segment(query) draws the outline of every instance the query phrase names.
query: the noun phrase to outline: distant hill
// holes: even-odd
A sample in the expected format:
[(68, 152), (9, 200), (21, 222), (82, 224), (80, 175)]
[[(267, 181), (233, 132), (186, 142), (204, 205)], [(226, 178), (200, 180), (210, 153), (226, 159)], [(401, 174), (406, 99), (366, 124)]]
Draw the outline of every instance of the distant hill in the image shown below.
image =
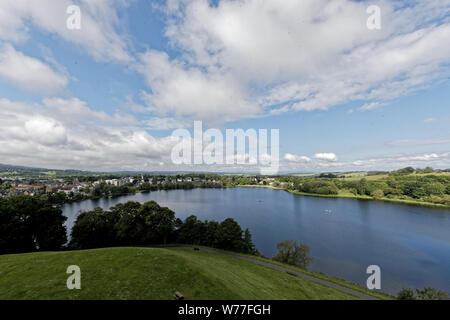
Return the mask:
[(7, 175), (37, 176), (48, 175), (67, 175), (65, 176), (74, 175), (81, 175), (92, 174), (94, 173), (86, 171), (78, 170), (62, 170), (42, 168), (28, 167), (24, 166), (20, 166), (5, 164), (0, 164), (0, 176)]

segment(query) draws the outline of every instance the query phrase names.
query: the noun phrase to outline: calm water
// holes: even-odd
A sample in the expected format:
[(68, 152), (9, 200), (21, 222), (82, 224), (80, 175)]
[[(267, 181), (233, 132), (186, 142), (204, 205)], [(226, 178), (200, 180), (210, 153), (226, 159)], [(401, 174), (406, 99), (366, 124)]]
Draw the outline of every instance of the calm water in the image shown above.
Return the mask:
[[(382, 291), (396, 293), (405, 285), (416, 287), (432, 286), (450, 292), (450, 210), (396, 204), (392, 203), (338, 198), (322, 198), (299, 196), (282, 191), (262, 188), (236, 188), (232, 189), (203, 189), (162, 191), (118, 197), (113, 199), (88, 200), (79, 203), (67, 204), (63, 207), (64, 214), (68, 217), (67, 225), (70, 230), (79, 212), (92, 209), (98, 206), (106, 209), (118, 203), (132, 200), (142, 202), (154, 200), (176, 212), (177, 217), (183, 219), (192, 214), (203, 220), (207, 219), (220, 221), (231, 216), (244, 228), (249, 228), (257, 248), (264, 255), (270, 257), (276, 253), (276, 243), (286, 239), (295, 239), (308, 245), (314, 260), (309, 269), (321, 272), (365, 285), (367, 277), (366, 270), (367, 266), (375, 264), (380, 266), (382, 277)], [(332, 210), (332, 214), (326, 214), (325, 210)]]

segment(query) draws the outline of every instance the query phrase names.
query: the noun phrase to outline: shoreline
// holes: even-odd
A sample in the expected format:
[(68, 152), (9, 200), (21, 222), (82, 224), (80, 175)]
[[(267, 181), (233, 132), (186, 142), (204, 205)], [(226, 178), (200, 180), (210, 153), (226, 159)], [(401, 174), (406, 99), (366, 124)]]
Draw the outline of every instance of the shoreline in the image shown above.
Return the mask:
[[(445, 209), (450, 209), (449, 205), (431, 203), (411, 200), (399, 199), (391, 199), (386, 197), (379, 199), (375, 199), (371, 196), (351, 195), (329, 195), (308, 193), (285, 189), (280, 187), (276, 187), (264, 185), (237, 185), (235, 186), (226, 186), (220, 187), (225, 189), (230, 188), (264, 188), (284, 191), (296, 195), (312, 197), (333, 198), (343, 198), (360, 200), (379, 201), (395, 203), (407, 205), (421, 206), (425, 207)], [(146, 190), (137, 190), (134, 192), (121, 194), (107, 197), (103, 196), (97, 197), (88, 197), (87, 199), (75, 200), (67, 201), (62, 204), (76, 203), (88, 200), (97, 200), (101, 199), (114, 198), (122, 196), (133, 195), (139, 193), (150, 193), (156, 191), (162, 191), (181, 190), (204, 189), (221, 189), (219, 188), (212, 188), (196, 187), (198, 188), (182, 189), (168, 189)]]
[(449, 205), (431, 203), (429, 202), (424, 202), (411, 200), (401, 199), (392, 199), (384, 197), (380, 199), (375, 199), (371, 196), (351, 195), (329, 195), (317, 194), (301, 192), (294, 190), (290, 190), (279, 187), (276, 187), (264, 185), (238, 185), (235, 187), (256, 188), (267, 188), (275, 190), (280, 190), (288, 192), (292, 194), (304, 196), (316, 197), (331, 198), (344, 198), (361, 200), (380, 201), (396, 203), (410, 205), (430, 207), (446, 209), (450, 209)]

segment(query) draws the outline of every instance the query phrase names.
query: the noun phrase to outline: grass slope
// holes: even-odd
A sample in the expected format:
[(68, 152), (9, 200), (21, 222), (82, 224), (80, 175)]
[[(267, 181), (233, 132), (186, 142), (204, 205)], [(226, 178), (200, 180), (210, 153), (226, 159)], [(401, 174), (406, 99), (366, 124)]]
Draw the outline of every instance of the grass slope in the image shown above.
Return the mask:
[[(250, 262), (223, 255), (180, 248), (107, 248), (79, 251), (30, 253), (0, 256), (0, 299), (172, 299), (175, 291), (183, 292), (185, 299), (355, 299), (356, 297), (328, 287)], [(81, 290), (67, 290), (66, 285), (67, 276), (66, 268), (73, 264), (81, 267)]]

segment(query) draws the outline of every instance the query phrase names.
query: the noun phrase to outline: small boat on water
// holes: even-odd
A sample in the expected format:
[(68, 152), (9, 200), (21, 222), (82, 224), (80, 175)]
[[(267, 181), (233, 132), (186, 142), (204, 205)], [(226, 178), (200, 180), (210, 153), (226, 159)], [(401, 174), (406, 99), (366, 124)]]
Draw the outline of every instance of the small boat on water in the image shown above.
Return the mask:
[(325, 210), (326, 215), (327, 214), (331, 214), (332, 212), (332, 210)]

